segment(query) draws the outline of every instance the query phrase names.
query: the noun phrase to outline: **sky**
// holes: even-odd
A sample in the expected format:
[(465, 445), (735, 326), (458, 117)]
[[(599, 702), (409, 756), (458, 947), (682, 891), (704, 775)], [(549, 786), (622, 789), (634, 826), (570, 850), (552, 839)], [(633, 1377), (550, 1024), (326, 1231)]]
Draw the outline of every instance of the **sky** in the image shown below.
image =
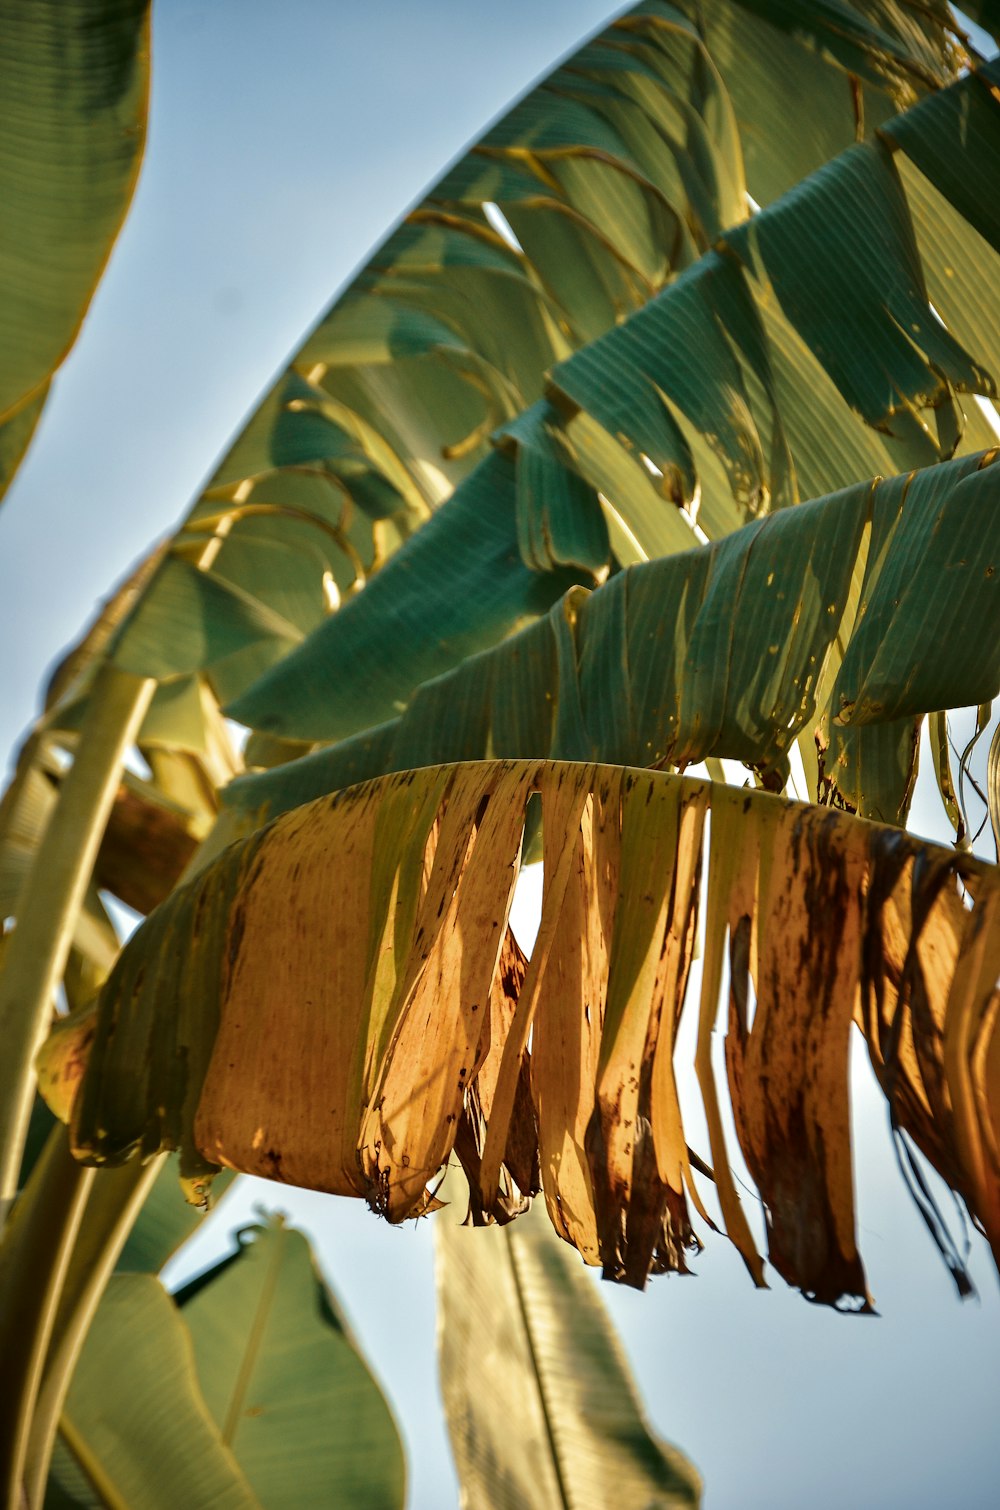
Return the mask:
[[(324, 305), (389, 226), (489, 119), (610, 13), (595, 0), (509, 0), (501, 7), (478, 0), (382, 0), (378, 7), (332, 5), (323, 0), (173, 0), (154, 6), (153, 89), (148, 151), (134, 205), (74, 352), (60, 374), (32, 451), (0, 512), (0, 636), (9, 649), (0, 689), (0, 746), (9, 753), (33, 717), (46, 668), (129, 564), (178, 519), (247, 413)], [(783, 1286), (755, 1294), (736, 1254), (711, 1234), (694, 1279), (655, 1279), (645, 1294), (603, 1285), (656, 1428), (689, 1452), (706, 1479), (705, 1510), (907, 1509), (954, 1504), (975, 1510), (995, 1504), (1000, 1448), (995, 1418), (1000, 1382), (1000, 1297), (990, 1257), (977, 1238), (972, 1265), (982, 1299), (960, 1305), (895, 1170), (883, 1105), (863, 1073), (855, 1100), (861, 1238), (879, 1318), (844, 1317), (808, 1304)], [(458, 1499), (436, 1394), (431, 1223), (390, 1230), (355, 1203), (252, 1181), (209, 1219), (189, 1268), (219, 1252), (256, 1201), (283, 1211), (314, 1238), (317, 1254), (396, 1410), (410, 1457), (412, 1510), (445, 1510)], [(921, 799), (916, 826), (944, 835), (932, 803)], [(526, 935), (532, 927), (531, 877), (519, 913)]]

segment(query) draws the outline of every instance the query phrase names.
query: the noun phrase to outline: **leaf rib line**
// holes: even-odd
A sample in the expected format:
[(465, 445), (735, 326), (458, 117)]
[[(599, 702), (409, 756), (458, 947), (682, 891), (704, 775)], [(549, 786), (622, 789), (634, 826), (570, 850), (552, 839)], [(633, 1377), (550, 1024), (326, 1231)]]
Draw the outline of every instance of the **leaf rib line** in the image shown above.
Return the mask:
[(523, 1326), (532, 1373), (537, 1387), (541, 1410), (552, 1459), (554, 1473), (557, 1482), (562, 1510), (571, 1510), (571, 1501), (563, 1475), (552, 1421), (549, 1409), (545, 1384), (536, 1353), (531, 1325), (524, 1299), (523, 1287), (512, 1236), (508, 1234), (506, 1243), (518, 1306)]
[(254, 1368), (262, 1345), (264, 1333), (270, 1314), (276, 1290), (287, 1229), (282, 1225), (276, 1232), (270, 1264), (265, 1274), (259, 1299), (220, 1434), (224, 1445), (231, 1448)]
[(60, 1418), (59, 1433), (66, 1447), (75, 1459), (94, 1492), (101, 1500), (107, 1510), (129, 1510), (128, 1504), (111, 1478), (105, 1471), (98, 1456), (91, 1452), (84, 1435), (76, 1429), (66, 1413)]

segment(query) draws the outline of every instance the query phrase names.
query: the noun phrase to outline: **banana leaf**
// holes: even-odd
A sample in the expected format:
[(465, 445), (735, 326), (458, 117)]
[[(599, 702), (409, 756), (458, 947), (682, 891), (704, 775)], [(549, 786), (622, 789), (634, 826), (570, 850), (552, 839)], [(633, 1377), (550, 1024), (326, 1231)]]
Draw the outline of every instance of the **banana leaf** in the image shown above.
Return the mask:
[(402, 1510), (405, 1499), (405, 1467), (402, 1446), (392, 1415), (313, 1260), (307, 1239), (278, 1218), (240, 1231), (237, 1252), (174, 1296), (192, 1337), (200, 1387), (223, 1440), (231, 1449), (262, 1506), (270, 1510), (349, 1505), (360, 1510)]
[(208, 1502), (232, 1510), (258, 1510), (259, 1503), (229, 1449), (223, 1443), (198, 1387), (191, 1336), (172, 1301), (153, 1275), (129, 1274), (113, 1276), (85, 1343), (65, 1405), (46, 1503), (94, 1506), (124, 1505), (145, 1510)]
[(127, 1505), (142, 1510), (177, 1502), (243, 1505), (268, 1509), (302, 1504), (402, 1507), (405, 1473), (401, 1445), (389, 1410), (336, 1309), (332, 1295), (315, 1270), (306, 1238), (276, 1220), (241, 1231), (238, 1248), (171, 1299), (151, 1274), (119, 1273), (112, 1278), (90, 1331), (64, 1410), (46, 1504)]
[[(525, 1140), (534, 1134), (544, 1199), (555, 1230), (609, 1277), (642, 1287), (649, 1273), (684, 1269), (699, 1244), (691, 1207), (706, 1220), (677, 1100), (672, 1057), (682, 1011), (698, 1011), (698, 1076), (711, 1145), (695, 1166), (711, 1168), (726, 1231), (759, 1285), (764, 1268), (731, 1172), (720, 1105), (725, 1094), (745, 1161), (764, 1205), (770, 1265), (813, 1300), (866, 1308), (871, 1304), (856, 1238), (849, 1108), (849, 1033), (858, 1020), (897, 1125), (960, 1196), (1000, 1255), (997, 1065), (1000, 869), (843, 813), (664, 773), (597, 765), (515, 760), (448, 766), (379, 779), (295, 810), (227, 851), (158, 909), (129, 942), (99, 999), (95, 1033), (77, 1056), (70, 1125), (75, 1155), (101, 1164), (175, 1147), (186, 1179), (224, 1166), (358, 1198), (395, 1223), (433, 1207), (433, 1184), (468, 1114), (478, 1123), (478, 1147), (467, 1161), (475, 1220), (506, 1219), (521, 1204)], [(540, 929), (529, 961), (515, 969), (504, 936), (530, 802), (540, 801), (545, 875)], [(725, 951), (730, 969), (725, 1088), (710, 1056)], [(696, 1008), (687, 992), (704, 870), (708, 870), (702, 991)], [(484, 1074), (488, 1095), (469, 1099)]]
[[(495, 755), (679, 766), (721, 756), (746, 762), (773, 786), (785, 783), (789, 750), (798, 746), (814, 798), (887, 822), (904, 822), (914, 781), (920, 716), (935, 709), (985, 703), (1000, 693), (1000, 595), (995, 526), (1000, 477), (993, 451), (886, 481), (860, 485), (747, 525), (718, 543), (627, 568), (591, 594), (576, 587), (538, 623), (418, 689), (401, 718), (268, 772), (242, 777), (227, 790), (224, 801), (242, 824), (251, 824), (346, 785), (389, 771)], [(315, 711), (317, 736), (340, 708), (338, 686)]]
[(4, 0), (0, 12), (5, 45), (0, 53), (0, 201), (4, 205), (0, 239), (0, 494), (7, 490), (41, 415), (51, 379), (73, 344), (132, 197), (144, 148), (149, 75), (149, 0), (35, 0), (28, 6)]
[(656, 1439), (645, 1422), (625, 1356), (599, 1293), (536, 1211), (507, 1227), (472, 1231), (437, 1218), (435, 1228), (440, 1380), (451, 1441), (467, 1510), (489, 1510), (512, 1503), (530, 1510), (549, 1510), (552, 1505), (573, 1505), (582, 1510), (603, 1510), (608, 1504), (639, 1504), (665, 1510), (701, 1504), (700, 1475), (678, 1450)]
[[(362, 585), (488, 455), (490, 434), (541, 400), (547, 371), (640, 307), (747, 213), (746, 187), (762, 204), (909, 104), (953, 79), (965, 58), (945, 6), (933, 5), (919, 16), (905, 5), (725, 4), (711, 10), (650, 0), (619, 18), (559, 66), (458, 160), (382, 244), (309, 335), (198, 498), (116, 648), (121, 663), (163, 678), (210, 668), (213, 689), (223, 702), (234, 701)], [(518, 553), (511, 553), (512, 588), (540, 563), (561, 570), (560, 541), (548, 547), (550, 512), (525, 462), (518, 492)], [(563, 488), (582, 497), (587, 561), (603, 531), (589, 482), (573, 481)], [(790, 94), (810, 129), (787, 131)], [(431, 640), (449, 632), (447, 623), (429, 628)], [(212, 585), (190, 580), (196, 565)]]
[[(998, 397), (1000, 377), (1000, 216), (972, 186), (1000, 175), (1000, 65), (994, 62), (888, 122), (877, 141), (852, 146), (752, 219), (726, 231), (711, 249), (636, 313), (556, 366), (547, 380), (548, 399), (505, 427), (496, 439), (508, 468), (495, 457), (462, 482), (427, 529), (400, 549), (373, 584), (267, 670), (228, 709), (235, 719), (284, 738), (338, 740), (390, 718), (417, 687), (468, 655), (475, 631), (496, 642), (524, 619), (526, 572), (556, 575), (559, 553), (538, 551), (531, 542), (553, 536), (551, 518), (573, 520), (587, 550), (562, 526), (560, 554), (598, 579), (623, 552), (621, 532), (639, 557), (661, 556), (729, 533), (754, 518), (867, 478), (922, 467), (995, 444), (996, 436), (970, 395)], [(519, 548), (493, 560), (487, 589), (477, 580), (490, 549), (490, 526), (516, 513)], [(612, 533), (596, 534), (601, 503)]]

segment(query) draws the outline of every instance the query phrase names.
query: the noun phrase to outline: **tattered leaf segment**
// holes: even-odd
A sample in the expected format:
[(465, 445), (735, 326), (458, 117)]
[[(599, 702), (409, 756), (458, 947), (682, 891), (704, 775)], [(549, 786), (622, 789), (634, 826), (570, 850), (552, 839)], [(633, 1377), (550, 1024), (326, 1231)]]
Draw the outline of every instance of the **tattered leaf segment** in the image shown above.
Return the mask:
[(0, 302), (0, 497), (9, 485), (40, 417), (52, 375), (73, 343), (131, 199), (144, 147), (149, 70), (147, 0), (34, 0), (27, 5), (5, 0), (0, 5), (4, 42), (0, 55)]
[[(729, 1103), (742, 1155), (764, 1203), (769, 1263), (789, 1282), (819, 1301), (869, 1304), (855, 1233), (848, 1095), (849, 1029), (860, 1024), (901, 1140), (916, 1147), (960, 1196), (1000, 1254), (1000, 870), (841, 813), (670, 774), (596, 765), (525, 761), (436, 768), (383, 778), (296, 810), (233, 847), (158, 909), (127, 945), (90, 1019), (64, 1025), (51, 1050), (67, 1067), (60, 1091), (76, 1155), (101, 1164), (178, 1147), (184, 1177), (203, 1182), (221, 1165), (363, 1199), (395, 1223), (432, 1207), (434, 1182), (453, 1150), (466, 1166), (475, 1221), (509, 1220), (540, 1187), (554, 1229), (608, 1276), (641, 1286), (651, 1272), (685, 1268), (696, 1237), (689, 1207), (711, 1226), (693, 1169), (673, 1070), (674, 1046), (682, 1011), (698, 1013), (697, 1074), (710, 1143), (694, 1167), (710, 1167), (722, 1225), (759, 1284), (764, 1264), (736, 1189), (721, 1107)], [(526, 961), (506, 926), (529, 807), (540, 803), (545, 881), (538, 938)], [(730, 975), (725, 1041), (726, 1085), (720, 1088), (711, 1049), (725, 954)], [(707, 897), (701, 1002), (686, 1002), (705, 868)]]
[(313, 1266), (306, 1238), (277, 1221), (242, 1230), (237, 1250), (172, 1298), (151, 1273), (118, 1273), (111, 1281), (91, 1327), (63, 1413), (50, 1490), (77, 1505), (165, 1507), (211, 1503), (251, 1510), (350, 1505), (370, 1510), (400, 1510), (405, 1501), (405, 1472), (401, 1441), (388, 1407), (341, 1319), (331, 1292)]
[[(899, 109), (933, 107), (966, 60), (947, 6), (818, 4), (745, 1), (709, 7), (647, 0), (577, 51), (465, 154), (386, 240), (313, 331), (195, 504), (115, 650), (119, 665), (164, 679), (208, 669), (217, 695), (255, 728), (309, 740), (307, 709), (339, 679), (364, 687), (372, 660), (397, 661), (392, 699), (549, 607), (572, 577), (589, 585), (613, 565), (690, 546), (693, 522), (713, 537), (774, 506), (987, 443), (985, 422), (955, 395), (993, 392), (1000, 365), (1000, 316), (992, 310), (995, 251), (948, 200), (949, 184), (896, 168), (887, 131)], [(845, 284), (853, 317), (885, 348), (884, 379), (872, 387), (821, 327), (827, 261)], [(984, 99), (948, 107), (974, 120), (967, 144), (986, 174), (994, 152), (994, 106), (985, 73), (953, 86)], [(386, 655), (386, 593), (357, 592), (401, 546), (388, 612), (394, 648)], [(946, 269), (928, 216), (938, 211), (955, 225)], [(788, 194), (787, 211), (746, 222), (749, 192), (762, 206)], [(595, 340), (607, 372), (600, 382), (581, 350)], [(442, 505), (442, 528), (409, 538)], [(477, 592), (454, 591), (468, 571), (477, 572)], [(913, 128), (936, 142), (936, 115)], [(789, 190), (834, 159), (808, 190)], [(816, 264), (818, 224), (830, 245)], [(935, 324), (928, 294), (949, 328)], [(344, 638), (325, 638), (339, 618)]]
[[(889, 480), (864, 484), (754, 522), (714, 544), (626, 568), (591, 594), (577, 586), (535, 624), (419, 688), (401, 717), (275, 769), (236, 780), (223, 799), (247, 825), (350, 784), (391, 771), (468, 759), (537, 757), (683, 767), (711, 757), (744, 761), (770, 786), (783, 786), (793, 744), (802, 756), (811, 796), (891, 824), (904, 822), (915, 776), (920, 716), (937, 709), (986, 703), (1000, 693), (1000, 468), (994, 451)], [(361, 703), (361, 723), (369, 709), (349, 676), (345, 696), (337, 685), (314, 709), (316, 732), (348, 709), (352, 696)], [(392, 662), (382, 661), (384, 681), (392, 675)]]
[(513, 1224), (469, 1233), (438, 1218), (435, 1231), (442, 1395), (466, 1510), (490, 1510), (509, 1505), (524, 1510), (550, 1510), (554, 1506), (573, 1506), (575, 1510), (605, 1510), (608, 1505), (643, 1506), (651, 1510), (679, 1510), (700, 1504), (700, 1476), (681, 1452), (654, 1437), (644, 1419), (626, 1359), (598, 1292), (570, 1250), (558, 1241), (537, 1210)]

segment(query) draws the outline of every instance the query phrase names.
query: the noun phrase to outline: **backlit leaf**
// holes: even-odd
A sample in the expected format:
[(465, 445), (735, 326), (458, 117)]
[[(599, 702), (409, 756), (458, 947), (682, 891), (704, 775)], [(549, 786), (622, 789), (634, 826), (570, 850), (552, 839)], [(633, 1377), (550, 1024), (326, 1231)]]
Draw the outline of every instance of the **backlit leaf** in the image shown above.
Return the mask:
[(192, 1335), (200, 1385), (225, 1444), (231, 1449), (261, 1504), (269, 1509), (355, 1505), (360, 1510), (401, 1510), (405, 1497), (405, 1469), (401, 1443), (389, 1409), (339, 1313), (332, 1294), (313, 1264), (307, 1239), (278, 1221), (242, 1229), (237, 1252), (187, 1286), (176, 1298)]
[[(888, 123), (901, 152), (881, 141), (850, 148), (724, 239), (635, 313), (555, 367), (547, 383), (551, 402), (533, 406), (493, 438), (517, 469), (494, 456), (460, 484), (428, 528), (403, 546), (372, 586), (265, 673), (229, 710), (247, 724), (298, 739), (337, 740), (391, 717), (419, 685), (468, 656), (474, 627), (482, 645), (502, 639), (530, 612), (529, 578), (536, 606), (558, 583), (557, 561), (570, 560), (599, 579), (622, 546), (615, 520), (642, 556), (663, 556), (695, 544), (694, 526), (713, 540), (776, 508), (874, 476), (931, 464), (996, 439), (968, 393), (997, 397), (1000, 378), (1000, 306), (988, 291), (1000, 285), (999, 230), (966, 187), (970, 163), (991, 180), (1000, 165), (1000, 108), (987, 86), (998, 72), (992, 64)], [(480, 588), (489, 523), (507, 517), (507, 554), (491, 554), (489, 585)], [(596, 534), (603, 506), (611, 534)]]
[[(519, 426), (543, 396), (548, 372), (646, 304), (746, 216), (748, 191), (764, 204), (906, 106), (952, 80), (963, 60), (943, 8), (917, 15), (904, 4), (816, 6), (739, 0), (712, 8), (644, 0), (561, 63), (442, 176), (319, 321), (226, 456), (170, 546), (171, 556), (117, 643), (119, 663), (160, 676), (209, 668), (215, 693), (258, 727), (288, 733), (298, 713), (291, 691), (274, 696), (273, 669), (287, 657), (289, 686), (335, 684), (348, 663), (372, 723), (469, 647), (501, 637), (527, 612), (542, 612), (564, 584), (547, 580), (550, 571), (602, 572), (608, 541), (595, 490), (608, 492), (623, 460), (569, 424), (560, 443), (571, 452), (569, 472), (540, 427), (531, 446)], [(393, 581), (405, 656), (382, 658), (370, 677), (381, 593), (365, 607), (353, 597), (465, 481), (470, 490), (418, 553), (408, 589)], [(504, 502), (504, 546), (484, 588), (457, 595), (454, 582), (484, 571), (476, 546), (499, 539), (493, 512), (481, 542), (475, 530), (479, 496), (498, 471), (488, 443), (499, 427), (518, 454), (515, 519)], [(647, 553), (684, 543), (686, 527), (642, 477), (633, 476), (628, 520), (662, 516), (642, 532)], [(348, 606), (343, 639), (319, 622), (322, 666), (301, 662), (283, 626), (323, 614), (325, 601)], [(192, 631), (190, 591), (176, 592), (178, 559), (196, 557), (211, 542), (200, 568), (227, 590), (204, 590)], [(721, 497), (703, 516), (738, 523), (746, 516)], [(297, 613), (273, 600), (274, 581), (295, 585)], [(880, 447), (859, 441), (866, 460), (851, 476), (877, 472)], [(806, 493), (838, 485), (840, 477), (806, 481)], [(789, 109), (809, 124), (787, 131)], [(726, 337), (717, 330), (712, 350), (727, 354)]]
[[(997, 453), (987, 453), (874, 484), (863, 484), (746, 526), (716, 544), (630, 567), (590, 595), (576, 587), (538, 623), (419, 689), (401, 718), (270, 772), (240, 779), (224, 799), (250, 822), (379, 773), (489, 754), (683, 766), (712, 756), (742, 760), (782, 784), (788, 752), (797, 742), (816, 797), (890, 823), (905, 820), (915, 767), (918, 720), (922, 712), (989, 701), (1000, 691), (1000, 573), (996, 559)], [(325, 727), (325, 705), (314, 703), (314, 734)]]
[[(71, 1114), (76, 1154), (100, 1163), (179, 1146), (183, 1173), (207, 1175), (220, 1164), (366, 1200), (394, 1222), (432, 1206), (434, 1181), (452, 1149), (480, 1065), (493, 1064), (479, 1161), (468, 1161), (476, 1220), (497, 1212), (501, 1185), (516, 1197), (515, 1163), (523, 1170), (523, 1129), (511, 1137), (528, 1038), (543, 1190), (560, 1232), (609, 1277), (641, 1285), (649, 1272), (686, 1268), (700, 1202), (673, 1083), (673, 1037), (685, 1005), (703, 868), (709, 871), (705, 955), (713, 963), (701, 1009), (699, 1073), (724, 1213), (735, 1199), (707, 1047), (717, 1012), (718, 966), (727, 936), (731, 975), (726, 1088), (743, 1154), (764, 1203), (771, 1265), (814, 1299), (869, 1304), (856, 1239), (848, 1109), (848, 1035), (853, 1016), (861, 1023), (896, 1120), (962, 1198), (1000, 1251), (1000, 1170), (996, 1154), (993, 1064), (1000, 874), (995, 867), (845, 814), (670, 774), (610, 766), (529, 761), (472, 763), (386, 777), (296, 810), (231, 848), (160, 907), (130, 941), (100, 998), (94, 1047)], [(529, 799), (541, 804), (546, 876), (538, 938), (522, 975), (502, 949)], [(726, 1222), (758, 1283), (761, 1268), (745, 1223)], [(498, 972), (505, 1003), (494, 1020)]]

